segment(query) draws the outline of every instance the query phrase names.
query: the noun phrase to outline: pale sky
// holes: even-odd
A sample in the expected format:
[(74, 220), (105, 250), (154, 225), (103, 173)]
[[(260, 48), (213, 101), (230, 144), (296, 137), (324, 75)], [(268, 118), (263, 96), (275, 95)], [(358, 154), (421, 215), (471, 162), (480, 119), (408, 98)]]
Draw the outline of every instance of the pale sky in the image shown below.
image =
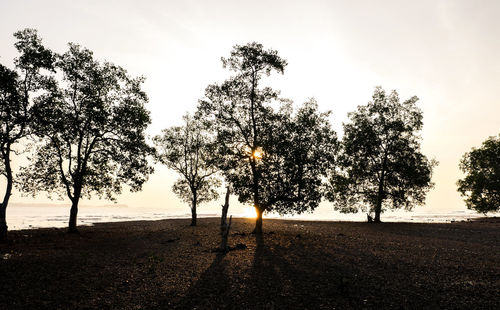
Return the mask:
[[(452, 210), (465, 210), (465, 205), (456, 189), (456, 182), (461, 175), (457, 166), (463, 153), (479, 145), (488, 137), (500, 133), (500, 100), (497, 93), (500, 81), (500, 2), (494, 1), (268, 1), (51, 1), (0, 0), (0, 62), (10, 67), (16, 54), (12, 33), (27, 27), (36, 28), (48, 48), (61, 53), (65, 51), (67, 42), (74, 42), (91, 49), (98, 60), (108, 60), (125, 68), (133, 75), (144, 75), (147, 79), (143, 87), (151, 98), (147, 107), (152, 113), (152, 124), (148, 131), (151, 136), (159, 133), (162, 128), (180, 124), (182, 115), (194, 110), (208, 83), (222, 82), (230, 73), (222, 68), (220, 58), (228, 56), (233, 45), (256, 41), (268, 48), (276, 49), (289, 63), (284, 75), (271, 76), (272, 86), (281, 90), (283, 96), (299, 104), (311, 97), (316, 98), (322, 110), (333, 110), (332, 122), (338, 133), (349, 112), (370, 100), (375, 86), (380, 85), (387, 91), (396, 89), (403, 101), (416, 94), (420, 99), (418, 104), (424, 112), (423, 153), (441, 162), (434, 172), (435, 188), (429, 193), (426, 206), (421, 208), (431, 211)], [(163, 167), (158, 166), (141, 193), (124, 193), (117, 202), (134, 206), (176, 208), (189, 208), (177, 199), (170, 189), (176, 175)], [(15, 191), (11, 202), (47, 202), (45, 195), (35, 199), (22, 197)], [(217, 202), (207, 207), (201, 207), (200, 213), (218, 212), (221, 204)], [(92, 203), (106, 204), (100, 200)]]

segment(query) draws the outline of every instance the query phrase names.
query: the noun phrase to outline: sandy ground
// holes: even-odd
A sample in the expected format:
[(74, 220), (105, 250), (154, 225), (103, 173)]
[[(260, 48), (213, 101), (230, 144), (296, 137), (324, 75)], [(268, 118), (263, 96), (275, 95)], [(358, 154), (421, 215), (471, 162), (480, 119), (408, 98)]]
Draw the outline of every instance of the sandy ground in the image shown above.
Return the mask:
[(344, 222), (319, 222), (264, 220), (265, 233), (261, 238), (249, 233), (254, 225), (251, 219), (234, 219), (229, 244), (241, 247), (224, 255), (212, 251), (219, 245), (218, 219), (199, 219), (198, 227), (189, 227), (189, 220), (109, 223), (80, 228), (81, 235), (69, 235), (62, 229), (41, 229), (10, 232), (10, 244), (0, 245), (0, 309), (72, 309), (76, 308), (123, 309), (179, 308), (184, 309), (357, 309), (361, 308), (446, 309), (500, 309), (500, 221), (494, 218), (481, 221), (440, 224), (390, 223), (375, 224)]

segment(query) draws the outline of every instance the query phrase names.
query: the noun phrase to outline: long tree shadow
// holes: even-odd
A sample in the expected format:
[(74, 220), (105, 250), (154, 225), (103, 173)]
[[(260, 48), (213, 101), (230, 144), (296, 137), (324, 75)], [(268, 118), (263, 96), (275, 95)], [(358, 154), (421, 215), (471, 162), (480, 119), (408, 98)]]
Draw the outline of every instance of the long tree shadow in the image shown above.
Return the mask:
[[(233, 298), (231, 292), (231, 285), (230, 280), (226, 273), (227, 262), (224, 253), (218, 253), (210, 266), (205, 270), (196, 283), (192, 286), (184, 297), (175, 306), (175, 308), (182, 309), (225, 309), (232, 308), (233, 302)], [(169, 306), (164, 301), (161, 306)]]
[(314, 309), (328, 308), (335, 305), (349, 305), (348, 290), (343, 284), (344, 273), (331, 261), (325, 261), (325, 255), (317, 256), (313, 255), (305, 257), (291, 255), (292, 249), (270, 242), (267, 246), (262, 236), (256, 235), (256, 248), (251, 280), (248, 287), (247, 297), (255, 296), (255, 302), (252, 306), (260, 309), (291, 308)]
[(275, 242), (264, 243), (262, 239), (258, 239), (252, 283), (255, 290), (255, 294), (262, 297), (257, 308), (289, 308), (320, 309), (343, 308), (341, 309), (378, 308), (393, 309), (408, 306), (407, 302), (408, 298), (415, 300), (421, 299), (420, 306), (431, 305), (436, 306), (436, 292), (432, 287), (420, 289), (417, 293), (413, 291), (414, 286), (402, 288), (390, 283), (392, 278), (397, 278), (396, 283), (404, 283), (409, 274), (405, 273), (390, 274), (388, 270), (411, 270), (412, 265), (392, 265), (386, 266), (384, 261), (366, 252), (358, 261), (356, 256), (363, 253), (346, 251), (341, 249), (330, 251), (319, 249), (314, 245), (309, 246), (309, 240), (301, 240), (293, 241), (287, 246), (283, 246)]
[[(252, 280), (257, 294), (263, 298), (257, 308), (265, 308), (269, 309), (278, 308), (323, 309), (339, 308), (344, 309), (377, 308), (397, 309), (406, 303), (406, 298), (415, 294), (407, 289), (403, 289), (387, 283), (393, 277), (400, 278), (398, 282), (404, 282), (405, 274), (387, 274), (387, 270), (371, 273), (368, 268), (380, 268), (384, 262), (374, 258), (362, 257), (361, 261), (354, 259), (355, 253), (344, 252), (337, 248), (334, 252), (319, 249), (314, 245), (308, 246), (309, 240), (292, 240), (288, 246), (283, 246), (274, 242), (269, 242), (266, 246), (262, 239), (255, 256), (254, 275)], [(431, 289), (424, 292), (431, 295), (435, 292)], [(432, 300), (433, 296), (427, 296), (427, 301)]]
[[(411, 270), (412, 266), (399, 264), (386, 266), (385, 262), (367, 252), (354, 252), (340, 248), (333, 251), (317, 247), (313, 240), (306, 237), (280, 236), (276, 239), (271, 235), (256, 235), (254, 258), (247, 263), (237, 259), (245, 259), (245, 255), (227, 256), (218, 254), (207, 269), (200, 275), (198, 279), (188, 290), (186, 294), (178, 299), (174, 298), (160, 300), (158, 304), (164, 308), (199, 309), (320, 309), (342, 308), (346, 309), (383, 307), (388, 308), (398, 308), (405, 305), (408, 298), (414, 300), (423, 293), (421, 305), (435, 304), (435, 292), (431, 289), (422, 289), (412, 292), (416, 287), (400, 287), (393, 283), (403, 283), (409, 274), (389, 274), (390, 270)], [(393, 278), (397, 278), (395, 282), (391, 283)]]
[(278, 296), (282, 293), (282, 288), (276, 284), (281, 282), (282, 276), (274, 267), (275, 260), (271, 251), (265, 246), (264, 237), (262, 234), (256, 234), (256, 246), (251, 274), (250, 279), (246, 286), (246, 291), (244, 294), (247, 300), (254, 297), (254, 305), (250, 305), (255, 308), (268, 309), (273, 309), (277, 306), (276, 301), (272, 296)]
[[(290, 308), (317, 309), (373, 307), (385, 305), (392, 309), (402, 304), (401, 296), (394, 296), (392, 301), (373, 299), (378, 294), (372, 291), (374, 287), (378, 287), (378, 293), (395, 293), (394, 288), (383, 285), (388, 278), (365, 273), (367, 269), (357, 265), (359, 261), (348, 257), (355, 258), (356, 254), (338, 249), (333, 252), (316, 248), (314, 241), (304, 237), (282, 236), (276, 238), (268, 234), (255, 236), (255, 250), (253, 258), (247, 266), (243, 261), (235, 262), (233, 257), (218, 254), (210, 265), (179, 301), (173, 299), (160, 301), (159, 306), (172, 307), (173, 301), (177, 309), (286, 309)], [(243, 268), (238, 270), (233, 268)]]

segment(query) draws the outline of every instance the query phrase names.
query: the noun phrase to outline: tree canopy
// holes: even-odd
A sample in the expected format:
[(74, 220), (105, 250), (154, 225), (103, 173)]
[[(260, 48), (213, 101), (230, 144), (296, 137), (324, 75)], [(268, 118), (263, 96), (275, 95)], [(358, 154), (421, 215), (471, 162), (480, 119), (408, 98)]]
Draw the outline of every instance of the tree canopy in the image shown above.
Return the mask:
[(197, 206), (202, 203), (216, 199), (219, 197), (217, 189), (221, 184), (220, 179), (215, 175), (218, 171), (214, 161), (214, 138), (204, 125), (199, 119), (188, 114), (183, 118), (185, 123), (183, 126), (174, 126), (163, 130), (161, 135), (156, 136), (154, 140), (157, 150), (156, 159), (182, 176), (173, 184), (173, 191), (185, 202), (191, 203), (192, 219), (191, 225), (195, 227), (197, 216)]
[(382, 88), (377, 87), (370, 102), (366, 105), (360, 106), (356, 111), (349, 113), (350, 122), (344, 124), (344, 136), (342, 144), (342, 151), (339, 157), (339, 169), (331, 176), (330, 181), (331, 186), (326, 197), (334, 203), (335, 209), (344, 212), (356, 212), (360, 209), (365, 210), (369, 205), (369, 212), (375, 212), (375, 222), (380, 221), (380, 213), (387, 208), (402, 208), (411, 209), (417, 205), (423, 204), (428, 190), (434, 186), (431, 180), (432, 171), (436, 162), (428, 159), (420, 150), (420, 137), (416, 134), (423, 126), (423, 114), (416, 104), (418, 97), (413, 97), (401, 103), (396, 90), (387, 95)]
[(51, 79), (40, 72), (44, 70), (52, 70), (54, 58), (54, 54), (43, 46), (36, 30), (32, 29), (25, 29), (14, 34), (17, 40), (15, 46), (20, 55), (15, 61), (15, 71), (0, 64), (0, 174), (6, 178), (6, 187), (3, 199), (0, 205), (0, 241), (6, 239), (7, 234), (6, 211), (14, 183), (14, 176), (11, 164), (11, 155), (16, 144), (22, 139), (28, 135), (30, 122), (32, 118), (31, 108), (33, 103), (30, 98), (32, 94), (41, 90)]
[(469, 209), (473, 209), (478, 212), (485, 213), (492, 211), (500, 211), (500, 135), (497, 137), (490, 137), (482, 143), (481, 148), (474, 148), (469, 152), (465, 153), (460, 162), (460, 169), (465, 173), (465, 177), (457, 182), (458, 190), (465, 199), (466, 204)]
[(114, 194), (120, 193), (124, 184), (128, 184), (131, 190), (139, 190), (153, 170), (146, 157), (154, 151), (145, 142), (145, 130), (150, 122), (149, 112), (144, 107), (148, 100), (147, 95), (140, 89), (144, 78), (130, 78), (124, 69), (108, 62), (100, 62), (94, 59), (92, 52), (75, 44), (69, 43), (69, 51), (57, 57), (55, 68), (61, 79), (47, 86), (47, 93), (37, 98), (33, 110), (33, 132), (41, 138), (31, 159), (30, 166), (22, 168), (22, 190), (34, 194), (41, 190), (62, 197), (67, 196), (72, 202), (69, 225), (70, 231), (76, 231), (76, 220), (79, 198), (93, 195), (114, 200)]
[[(301, 105), (294, 113), (291, 105), (284, 105), (276, 115), (271, 125), (269, 134), (265, 136), (263, 145), (262, 158), (259, 162), (262, 166), (261, 176), (261, 203), (266, 211), (274, 211), (280, 214), (287, 214), (311, 212), (318, 206), (323, 196), (323, 181), (334, 165), (338, 146), (336, 134), (331, 128), (329, 119), (330, 112), (319, 112), (317, 102), (313, 99)], [(240, 186), (240, 198), (249, 189), (244, 186)]]
[(212, 121), (212, 127), (217, 133), (217, 142), (218, 165), (240, 201), (253, 204), (257, 212), (255, 232), (262, 233), (262, 212), (274, 210), (283, 213), (304, 212), (315, 208), (321, 197), (321, 178), (326, 170), (320, 170), (315, 167), (323, 168), (328, 162), (324, 156), (327, 150), (331, 150), (331, 145), (336, 139), (335, 133), (330, 129), (326, 114), (318, 113), (315, 103), (308, 103), (293, 117), (292, 105), (279, 98), (279, 93), (271, 88), (260, 86), (261, 79), (273, 72), (283, 73), (287, 62), (274, 50), (265, 50), (261, 44), (250, 43), (242, 46), (236, 45), (228, 59), (222, 58), (224, 66), (237, 74), (222, 83), (208, 86), (204, 98), (200, 100), (199, 112)]
[(0, 64), (0, 151), (3, 159), (0, 162), (0, 173), (7, 178), (7, 171), (6, 167), (10, 165), (10, 160), (5, 160), (6, 156), (10, 155), (10, 149), (13, 143), (14, 143), (21, 137), (26, 125), (27, 115), (26, 110), (22, 103), (23, 101), (19, 92), (18, 85), (18, 74), (14, 71)]

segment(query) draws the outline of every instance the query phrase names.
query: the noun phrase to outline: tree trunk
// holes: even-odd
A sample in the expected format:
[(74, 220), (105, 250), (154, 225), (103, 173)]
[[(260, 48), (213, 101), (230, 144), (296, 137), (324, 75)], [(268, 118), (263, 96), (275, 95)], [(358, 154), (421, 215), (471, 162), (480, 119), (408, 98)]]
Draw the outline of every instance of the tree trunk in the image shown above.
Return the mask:
[(383, 163), (381, 174), (379, 182), (379, 185), (377, 197), (377, 203), (375, 207), (375, 215), (374, 222), (376, 223), (380, 223), (380, 217), (382, 209), (382, 205), (383, 201), (385, 198), (384, 186), (386, 169), (387, 169), (387, 153), (385, 153)]
[(0, 242), (5, 242), (7, 239), (7, 235), (8, 227), (6, 221), (6, 204), (5, 206), (2, 202), (0, 205)]
[(192, 203), (191, 212), (192, 215), (191, 222), (190, 226), (196, 226), (197, 224), (197, 220), (196, 199), (193, 199)]
[(381, 209), (381, 201), (379, 201), (378, 200), (377, 205), (375, 209), (375, 217), (373, 222), (378, 223), (382, 222), (381, 221), (380, 219)]
[(256, 210), (257, 215), (256, 219), (256, 223), (255, 228), (253, 232), (255, 234), (262, 234), (263, 230), (262, 231), (262, 226), (263, 218), (262, 220), (263, 210), (260, 209), (262, 208), (256, 206), (255, 208)]
[(7, 240), (7, 236), (8, 228), (6, 220), (6, 211), (11, 194), (13, 185), (13, 179), (12, 170), (10, 164), (10, 147), (7, 147), (7, 152), (5, 157), (3, 158), (4, 162), (6, 176), (7, 180), (7, 184), (6, 189), (4, 196), (3, 201), (0, 205), (0, 242), (4, 242)]
[(72, 205), (70, 211), (70, 216), (68, 233), (78, 233), (77, 227), (77, 223), (78, 205), (79, 199), (75, 197), (76, 198), (72, 199)]
[(221, 223), (220, 227), (221, 239), (221, 244), (219, 250), (223, 252), (227, 252), (228, 251), (228, 247), (227, 242), (230, 228), (232, 220), (232, 216), (230, 217), (229, 224), (227, 222), (227, 216), (229, 205), (230, 188), (228, 185), (226, 192), (224, 205), (222, 205)]
[(232, 216), (231, 214), (228, 224), (227, 224), (224, 225), (224, 230), (221, 230), (221, 242), (220, 251), (224, 252), (228, 252), (229, 251), (228, 242), (228, 238), (231, 226), (232, 220)]
[(229, 205), (230, 188), (229, 186), (226, 188), (225, 201), (224, 205), (222, 205), (221, 224), (221, 231), (222, 231), (226, 224), (227, 216)]
[(258, 234), (262, 234), (262, 215), (263, 211), (260, 206), (259, 192), (258, 185), (258, 178), (255, 176), (257, 175), (255, 162), (255, 158), (252, 158), (251, 163), (253, 178), (253, 182), (254, 206), (256, 210), (257, 215), (256, 220), (256, 225), (254, 231), (251, 233)]
[(375, 214), (374, 222), (376, 223), (380, 223), (380, 217), (382, 208), (382, 204), (384, 197), (383, 197), (384, 195), (382, 182), (379, 183), (379, 188), (377, 198), (377, 203), (374, 210)]

